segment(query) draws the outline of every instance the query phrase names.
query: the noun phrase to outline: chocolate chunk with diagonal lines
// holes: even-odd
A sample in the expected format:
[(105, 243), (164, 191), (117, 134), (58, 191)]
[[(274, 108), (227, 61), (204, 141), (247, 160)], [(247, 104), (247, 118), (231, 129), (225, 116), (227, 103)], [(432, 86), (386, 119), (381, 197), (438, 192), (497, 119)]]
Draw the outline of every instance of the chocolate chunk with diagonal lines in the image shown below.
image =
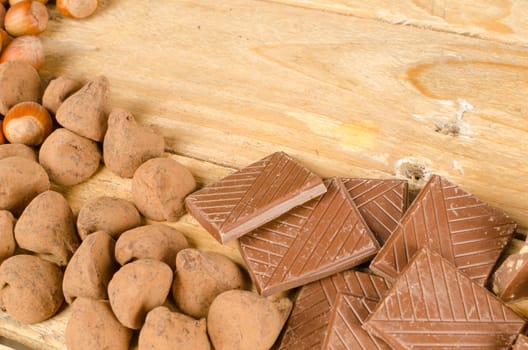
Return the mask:
[(528, 336), (521, 334), (520, 334), (517, 339), (514, 346), (513, 346), (512, 350), (528, 350)]
[(480, 285), (484, 285), (504, 248), (511, 239), (516, 227), (515, 223), (511, 218), (440, 176), (433, 175), (410, 206), (404, 215), (398, 227), (391, 235), (377, 255), (372, 261), (370, 267), (373, 271), (389, 280), (394, 281), (413, 255), (420, 249), (425, 246), (439, 253)]
[(334, 178), (325, 181), (327, 193), (294, 209), (275, 220), (255, 230), (239, 239), (241, 253), (259, 293), (266, 296), (300, 286), (361, 264), (374, 256), (379, 249), (379, 244), (358, 211), (340, 179)]
[(280, 342), (279, 350), (296, 350), (321, 349), (323, 341), (327, 332), (331, 313), (335, 308), (336, 297), (341, 293), (360, 298), (376, 303), (386, 294), (389, 288), (383, 278), (366, 273), (352, 270), (348, 270), (306, 285), (301, 288), (298, 294), (290, 317), (285, 328), (284, 334)]
[(381, 350), (391, 350), (388, 344), (379, 338), (372, 335), (361, 326), (372, 312), (378, 302), (376, 301), (339, 292), (333, 305), (335, 305), (331, 314), (326, 335), (321, 350), (354, 350), (358, 349)]
[(357, 179), (355, 178), (342, 179), (346, 188), (366, 222), (381, 244), (387, 240), (392, 232), (396, 229), (408, 205), (408, 183), (404, 180)]
[(500, 297), (503, 301), (508, 302), (521, 299), (524, 299), (528, 297), (528, 241), (524, 245), (519, 252), (507, 256), (500, 266), (495, 271), (491, 279), (491, 283), (493, 292)]
[(221, 243), (227, 243), (276, 218), (293, 208), (310, 200), (326, 192), (326, 188), (320, 178), (282, 152), (277, 152), (251, 165), (197, 191), (188, 196), (185, 200), (186, 208), (196, 220), (216, 239)]
[(364, 324), (365, 328), (372, 334), (381, 338), (395, 350), (412, 349), (510, 349), (518, 334), (523, 331), (526, 321), (485, 288), (479, 285), (442, 256), (425, 248), (416, 254), (403, 271), (395, 283)]

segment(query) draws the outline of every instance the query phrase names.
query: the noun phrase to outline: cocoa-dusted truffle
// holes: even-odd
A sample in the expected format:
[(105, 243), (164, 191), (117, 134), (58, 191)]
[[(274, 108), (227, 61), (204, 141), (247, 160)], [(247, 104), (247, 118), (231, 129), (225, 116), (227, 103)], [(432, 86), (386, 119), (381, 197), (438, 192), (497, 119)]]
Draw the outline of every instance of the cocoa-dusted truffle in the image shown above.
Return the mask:
[(160, 220), (176, 221), (184, 212), (184, 207), (183, 203), (185, 196), (194, 190), (196, 185), (194, 177), (188, 169), (173, 159), (169, 158), (154, 158), (142, 164), (134, 173), (132, 185), (132, 192), (134, 203), (141, 213), (148, 218), (154, 220)]
[(107, 289), (109, 281), (116, 269), (117, 265), (114, 258), (114, 252), (115, 242), (110, 235), (102, 231), (98, 231), (90, 235), (86, 238), (75, 252), (64, 273), (63, 288), (63, 292), (67, 303), (72, 303), (75, 298), (80, 297), (85, 297), (93, 299), (108, 299)]
[(76, 233), (73, 214), (71, 209), (68, 203), (62, 194), (54, 191), (46, 191), (34, 198), (28, 206), (24, 210), (15, 226), (15, 239), (20, 247), (38, 254), (62, 266), (66, 265), (79, 245), (79, 239)]
[(146, 161), (153, 158), (161, 157), (164, 151), (164, 140), (163, 135), (157, 132), (151, 127), (138, 123), (130, 112), (120, 109), (116, 109), (111, 112), (108, 122), (108, 128), (104, 138), (103, 147), (103, 156), (105, 165), (113, 172), (121, 177), (127, 178), (131, 178), (138, 167)]
[(196, 320), (186, 315), (176, 312), (171, 312), (167, 307), (161, 306), (150, 311), (147, 315), (145, 323), (140, 331), (138, 344), (140, 349), (145, 350), (166, 350), (179, 349), (208, 350), (211, 348), (206, 329), (206, 319)]
[(18, 321), (24, 323), (37, 323), (45, 320), (53, 316), (58, 310), (63, 302), (63, 297), (61, 287), (63, 274), (61, 270), (57, 265), (36, 256), (20, 254), (9, 258), (0, 265), (0, 294), (1, 308), (6, 311), (9, 315)]
[(109, 284), (108, 289), (109, 300), (113, 311), (119, 321), (125, 326), (132, 329), (139, 329), (143, 324), (147, 313), (154, 308), (163, 304), (166, 299), (169, 292), (173, 277), (173, 272), (167, 264), (156, 260), (148, 259), (141, 259), (125, 265), (115, 273)]
[(132, 331), (122, 325), (116, 318), (112, 311), (108, 301), (83, 298), (78, 298), (72, 305), (72, 313), (65, 330), (66, 345), (69, 350), (93, 350), (97, 349), (120, 350), (128, 350), (130, 341), (132, 335)]

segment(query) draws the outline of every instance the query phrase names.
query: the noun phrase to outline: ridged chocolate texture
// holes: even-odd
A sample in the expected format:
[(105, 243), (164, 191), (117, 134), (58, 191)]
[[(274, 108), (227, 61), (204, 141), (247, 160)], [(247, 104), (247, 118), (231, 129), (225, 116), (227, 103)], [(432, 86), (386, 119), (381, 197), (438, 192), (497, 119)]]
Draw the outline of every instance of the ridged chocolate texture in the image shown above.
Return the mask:
[(494, 208), (441, 177), (434, 175), (423, 188), (404, 215), (398, 228), (395, 230), (371, 263), (370, 268), (376, 273), (394, 282), (398, 275), (417, 251), (426, 246), (442, 255), (479, 284), (484, 285), (503, 249), (511, 239), (516, 226), (515, 222), (505, 214)]
[(216, 239), (221, 243), (227, 243), (278, 217), (294, 207), (304, 203), (326, 192), (326, 188), (319, 177), (296, 162), (283, 152), (277, 152), (239, 171), (201, 189), (188, 196), (185, 201), (187, 209), (196, 220)]
[(494, 273), (492, 279), (492, 290), (504, 301), (511, 301), (528, 297), (528, 244), (525, 244), (521, 251), (517, 253), (508, 256)]
[(517, 339), (514, 346), (513, 346), (512, 350), (528, 350), (528, 338), (526, 335), (520, 334)]
[(324, 180), (328, 191), (323, 195), (307, 203), (295, 208), (286, 214), (244, 236), (239, 239), (241, 252), (253, 281), (261, 294), (266, 296), (300, 286), (361, 264), (373, 256), (379, 249), (379, 244), (359, 213), (340, 179)]
[(379, 301), (376, 301), (347, 294), (339, 293), (336, 297), (333, 310), (331, 314), (325, 338), (321, 350), (355, 350), (359, 349), (380, 350), (392, 350), (383, 340), (370, 334), (362, 328), (363, 323), (372, 312)]
[(388, 287), (383, 278), (354, 270), (349, 270), (306, 285), (301, 288), (299, 292), (279, 346), (279, 350), (294, 350), (321, 349), (328, 327), (330, 317), (337, 295), (343, 293), (377, 302), (387, 293)]
[(477, 284), (440, 255), (427, 249), (422, 249), (411, 261), (387, 294), (364, 324), (365, 329), (382, 339), (396, 350), (405, 349), (461, 349), (510, 349), (517, 336), (525, 328), (525, 321), (488, 290)]
[(348, 178), (342, 179), (346, 188), (367, 224), (382, 245), (388, 239), (390, 235), (397, 227), (408, 205), (408, 183), (404, 180), (393, 180), (361, 179)]

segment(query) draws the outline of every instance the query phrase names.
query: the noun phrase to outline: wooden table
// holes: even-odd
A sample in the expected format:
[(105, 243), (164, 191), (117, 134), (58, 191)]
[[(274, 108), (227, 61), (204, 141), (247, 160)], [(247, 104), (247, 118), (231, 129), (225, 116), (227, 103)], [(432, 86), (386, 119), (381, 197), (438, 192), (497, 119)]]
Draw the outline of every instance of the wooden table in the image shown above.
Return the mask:
[[(50, 4), (51, 21), (43, 37), (46, 49), (46, 63), (41, 72), (46, 79), (65, 74), (85, 81), (97, 75), (106, 75), (111, 82), (113, 106), (128, 109), (143, 123), (158, 125), (166, 138), (166, 153), (190, 167), (200, 183), (208, 183), (280, 149), (323, 176), (378, 177), (403, 177), (419, 188), (431, 173), (439, 173), (514, 217), (524, 227), (528, 227), (528, 38), (528, 2), (521, 0), (493, 0), (479, 1), (435, 0), (373, 1), (351, 0), (231, 0), (217, 1), (103, 0), (96, 14), (84, 21), (63, 18)], [(19, 325), (4, 314), (0, 318), (0, 334), (39, 349), (65, 349), (63, 331), (68, 315), (67, 309), (49, 321), (30, 326)], [(76, 213), (86, 200), (105, 193), (130, 199), (130, 181), (118, 178), (102, 168), (90, 181), (72, 188), (56, 188), (66, 195)], [(242, 264), (236, 245), (220, 246), (188, 215), (173, 225), (183, 231), (195, 246), (223, 252)]]

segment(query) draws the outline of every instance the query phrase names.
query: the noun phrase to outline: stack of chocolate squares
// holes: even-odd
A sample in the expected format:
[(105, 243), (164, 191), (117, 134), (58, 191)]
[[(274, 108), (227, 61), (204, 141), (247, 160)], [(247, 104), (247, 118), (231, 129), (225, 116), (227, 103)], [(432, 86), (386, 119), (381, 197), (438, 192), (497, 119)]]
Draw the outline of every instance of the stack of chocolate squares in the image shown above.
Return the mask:
[(258, 293), (267, 296), (299, 287), (293, 310), (277, 349), (510, 349), (525, 327), (525, 321), (485, 287), (490, 275), (516, 228), (514, 220), (441, 177), (433, 175), (408, 209), (407, 183), (401, 180), (331, 179), (323, 180), (282, 152), (277, 152), (188, 196), (186, 202), (187, 210), (222, 244), (238, 238), (241, 252)]

